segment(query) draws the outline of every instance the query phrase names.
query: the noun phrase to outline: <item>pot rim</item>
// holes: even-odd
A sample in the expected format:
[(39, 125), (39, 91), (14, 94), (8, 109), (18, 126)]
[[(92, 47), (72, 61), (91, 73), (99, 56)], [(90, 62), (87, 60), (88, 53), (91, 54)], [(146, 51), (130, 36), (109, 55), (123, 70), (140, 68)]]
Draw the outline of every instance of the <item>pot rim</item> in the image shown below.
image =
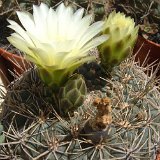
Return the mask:
[(21, 60), (20, 61), (24, 60), (24, 57), (20, 55), (17, 55), (6, 50), (2, 48), (0, 48), (0, 55), (4, 57), (6, 59), (10, 60), (11, 57), (13, 61), (13, 59), (17, 60)]
[(147, 39), (140, 35), (137, 37), (139, 37), (145, 41), (153, 45), (155, 45), (155, 46), (160, 48), (160, 44), (157, 43)]

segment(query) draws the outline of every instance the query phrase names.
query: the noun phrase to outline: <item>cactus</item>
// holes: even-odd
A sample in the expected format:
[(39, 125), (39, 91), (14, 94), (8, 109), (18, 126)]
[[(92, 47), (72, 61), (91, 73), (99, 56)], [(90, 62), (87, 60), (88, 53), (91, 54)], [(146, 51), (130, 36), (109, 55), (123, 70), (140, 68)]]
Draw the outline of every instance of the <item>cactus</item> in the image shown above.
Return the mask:
[(114, 0), (107, 0), (109, 1), (103, 0), (93, 0), (89, 1), (85, 0), (73, 0), (67, 1), (67, 0), (65, 1), (70, 3), (69, 4), (73, 6), (75, 9), (81, 7), (85, 8), (86, 12), (88, 13), (92, 13), (94, 17), (94, 18), (96, 21), (99, 20), (103, 19), (105, 15), (108, 15), (113, 9), (114, 4)]
[(3, 133), (3, 126), (0, 122), (0, 143), (3, 143), (5, 139), (5, 137)]
[[(111, 76), (113, 78), (100, 79), (100, 81), (106, 82), (106, 85), (101, 88), (101, 90), (93, 90), (88, 92), (84, 102), (80, 107), (73, 112), (73, 108), (69, 117), (61, 115), (56, 111), (55, 102), (50, 89), (40, 80), (36, 71), (34, 68), (27, 72), (18, 80), (11, 84), (6, 95), (5, 101), (2, 103), (3, 113), (1, 119), (4, 129), (5, 143), (1, 143), (0, 155), (2, 158), (7, 157), (17, 157), (23, 159), (92, 159), (145, 159), (155, 159), (157, 149), (159, 142), (159, 130), (160, 112), (159, 108), (160, 102), (160, 94), (155, 84), (157, 82), (153, 75), (148, 76), (143, 72), (147, 69), (139, 66), (134, 61), (134, 59), (128, 59), (113, 69)], [(87, 68), (87, 65), (82, 66)], [(87, 83), (87, 78), (84, 79)]]
[(122, 11), (126, 14), (133, 17), (136, 21), (136, 23), (140, 23), (147, 19), (149, 22), (150, 23), (155, 23), (159, 24), (160, 16), (159, 12), (160, 4), (158, 0), (127, 0), (122, 1), (118, 0), (115, 1), (115, 6), (118, 8), (116, 9)]
[(67, 78), (66, 82), (56, 90), (49, 85), (45, 84), (39, 75), (39, 71), (37, 67), (33, 67), (13, 82), (8, 87), (2, 106), (2, 111), (0, 119), (4, 130), (0, 133), (3, 137), (0, 146), (0, 159), (41, 160), (55, 160), (59, 159), (72, 160), (95, 160), (112, 159), (129, 160), (134, 159), (141, 160), (145, 159), (152, 160), (156, 158), (156, 154), (159, 148), (160, 133), (159, 129), (160, 115), (160, 92), (158, 87), (159, 81), (155, 76), (156, 73), (144, 74), (153, 70), (151, 66), (145, 68), (136, 63), (134, 57), (128, 58), (112, 69), (109, 77), (102, 67), (98, 57), (96, 61), (89, 64), (88, 63), (75, 70), (73, 74)]

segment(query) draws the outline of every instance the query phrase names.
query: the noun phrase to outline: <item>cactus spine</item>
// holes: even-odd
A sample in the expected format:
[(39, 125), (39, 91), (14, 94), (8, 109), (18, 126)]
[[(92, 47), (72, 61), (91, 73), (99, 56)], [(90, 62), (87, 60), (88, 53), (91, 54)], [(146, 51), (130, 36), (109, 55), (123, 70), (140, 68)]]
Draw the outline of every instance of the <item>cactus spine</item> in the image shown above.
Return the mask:
[[(7, 157), (15, 157), (23, 159), (73, 159), (129, 159), (155, 159), (159, 141), (159, 130), (160, 112), (159, 108), (160, 102), (160, 94), (155, 84), (154, 73), (152, 76), (148, 76), (142, 71), (146, 69), (138, 66), (133, 59), (128, 59), (113, 69), (111, 79), (101, 79), (101, 81), (105, 81), (106, 85), (99, 90), (96, 90), (88, 92), (83, 105), (73, 112), (68, 118), (60, 115), (56, 110), (52, 93), (41, 81), (36, 74), (35, 70), (33, 69), (25, 74), (17, 81), (12, 84), (9, 89), (4, 102), (2, 106), (4, 111), (7, 107), (7, 112), (3, 112), (2, 121), (4, 128), (5, 143), (0, 144), (1, 148), (0, 155), (2, 158)], [(27, 84), (33, 82), (29, 85)]]
[[(60, 159), (69, 160), (100, 160), (109, 159), (130, 160), (134, 159), (141, 160), (145, 159), (152, 160), (156, 158), (156, 153), (159, 147), (160, 133), (159, 129), (160, 115), (160, 93), (157, 85), (158, 81), (155, 77), (155, 72), (148, 75), (143, 71), (150, 71), (152, 68), (145, 68), (141, 67), (135, 62), (134, 58), (128, 58), (112, 69), (109, 78), (104, 70), (100, 65), (99, 59), (90, 65), (85, 63), (80, 70), (75, 70), (74, 74), (67, 78), (66, 82), (58, 88), (57, 92), (51, 87), (43, 83), (39, 76), (36, 66), (27, 71), (9, 86), (2, 107), (0, 131), (0, 159), (41, 160), (56, 160)], [(89, 76), (85, 73), (87, 69)], [(95, 78), (89, 78), (93, 76)]]

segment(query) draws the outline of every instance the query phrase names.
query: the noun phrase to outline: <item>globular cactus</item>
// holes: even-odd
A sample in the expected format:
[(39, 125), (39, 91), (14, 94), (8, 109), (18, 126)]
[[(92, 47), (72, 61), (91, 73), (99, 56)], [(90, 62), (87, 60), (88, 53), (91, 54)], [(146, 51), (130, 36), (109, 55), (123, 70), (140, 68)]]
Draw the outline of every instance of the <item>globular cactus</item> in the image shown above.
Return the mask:
[(136, 23), (143, 23), (143, 21), (149, 21), (149, 23), (155, 23), (159, 24), (160, 16), (159, 12), (160, 10), (160, 4), (158, 0), (129, 0), (131, 1), (126, 0), (122, 1), (118, 0), (115, 0), (115, 6), (117, 9), (118, 10), (122, 11), (126, 14), (133, 17), (136, 21)]
[[(158, 86), (159, 82), (155, 77), (155, 73), (145, 74), (144, 72), (152, 71), (152, 68), (144, 68), (139, 66), (134, 60), (134, 58), (128, 58), (112, 69), (109, 75), (100, 64), (98, 56), (95, 62), (89, 64), (85, 64), (78, 69), (79, 65), (75, 65), (74, 71), (57, 90), (52, 86), (45, 84), (39, 75), (39, 67), (34, 67), (27, 71), (19, 78), (13, 82), (8, 87), (2, 106), (2, 111), (0, 119), (4, 129), (1, 133), (3, 139), (0, 145), (0, 159), (41, 160), (56, 160), (60, 159), (69, 160), (97, 160), (112, 159), (127, 160), (131, 160), (135, 159), (140, 160), (146, 159), (151, 160), (155, 159), (159, 147), (160, 133), (159, 128), (160, 116), (160, 94)], [(38, 52), (32, 53), (28, 53), (40, 61), (37, 61), (45, 64), (40, 67), (48, 68), (50, 72), (53, 69), (67, 69), (57, 63), (56, 67), (43, 62), (42, 54)], [(104, 41), (100, 38), (93, 41), (95, 45), (99, 44), (99, 40)], [(79, 64), (79, 56), (74, 63)], [(83, 13), (81, 9), (77, 14)], [(22, 49), (26, 49), (25, 42), (24, 45)], [(100, 33), (92, 28), (95, 33)], [(91, 46), (90, 42), (86, 50)], [(18, 35), (12, 39), (19, 38)], [(61, 9), (65, 9), (63, 4)], [(47, 57), (49, 63), (51, 59)], [(27, 51), (32, 48), (28, 47)], [(58, 52), (57, 56), (62, 52)], [(70, 62), (70, 59), (65, 59)]]
[[(53, 97), (51, 97), (52, 93), (48, 87), (45, 88), (44, 85), (38, 77), (34, 69), (28, 72), (21, 78), (12, 84), (9, 89), (4, 102), (2, 106), (4, 111), (8, 106), (7, 113), (3, 114), (1, 119), (5, 129), (3, 133), (5, 136), (5, 143), (1, 143), (0, 157), (17, 157), (23, 159), (76, 159), (122, 159), (146, 159), (150, 160), (155, 159), (157, 149), (159, 145), (159, 129), (160, 113), (159, 109), (160, 101), (160, 95), (158, 88), (155, 84), (157, 82), (153, 75), (147, 76), (144, 72), (146, 68), (140, 67), (135, 63), (133, 59), (128, 59), (115, 68), (111, 73), (112, 79), (99, 79), (107, 84), (99, 90), (93, 90), (87, 93), (84, 103), (69, 116), (62, 116), (57, 113)], [(16, 99), (15, 95), (16, 91), (19, 99)], [(21, 125), (18, 125), (19, 121), (21, 121)], [(85, 79), (86, 83), (89, 80)]]
[(0, 143), (3, 143), (5, 138), (4, 134), (3, 133), (3, 126), (0, 122)]

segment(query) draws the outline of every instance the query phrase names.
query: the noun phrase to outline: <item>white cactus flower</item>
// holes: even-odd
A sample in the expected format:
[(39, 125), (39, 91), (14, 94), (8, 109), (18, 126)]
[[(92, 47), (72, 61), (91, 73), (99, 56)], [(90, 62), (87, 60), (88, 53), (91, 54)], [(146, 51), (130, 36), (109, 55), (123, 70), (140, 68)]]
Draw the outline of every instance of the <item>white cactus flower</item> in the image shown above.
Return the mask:
[[(23, 27), (22, 27), (14, 21), (8, 20), (11, 25), (7, 26), (15, 31), (8, 39), (10, 43), (20, 50), (24, 52), (27, 59), (36, 64), (40, 69), (45, 69), (52, 78), (53, 82), (56, 76), (60, 76), (55, 79), (62, 77), (68, 73), (72, 73), (75, 69), (87, 61), (95, 59), (93, 56), (89, 56), (88, 51), (95, 47), (96, 47), (108, 39), (107, 35), (96, 37), (103, 29), (104, 22), (101, 21), (91, 24), (92, 20), (92, 15), (88, 15), (83, 17), (84, 9), (78, 9), (75, 13), (71, 7), (65, 7), (63, 3), (58, 6), (56, 10), (54, 10), (43, 3), (39, 6), (33, 6), (33, 15), (27, 12), (17, 12), (18, 17)], [(55, 83), (59, 83), (60, 80), (55, 80)], [(61, 76), (60, 70), (63, 72)], [(58, 75), (53, 74), (58, 72)]]

